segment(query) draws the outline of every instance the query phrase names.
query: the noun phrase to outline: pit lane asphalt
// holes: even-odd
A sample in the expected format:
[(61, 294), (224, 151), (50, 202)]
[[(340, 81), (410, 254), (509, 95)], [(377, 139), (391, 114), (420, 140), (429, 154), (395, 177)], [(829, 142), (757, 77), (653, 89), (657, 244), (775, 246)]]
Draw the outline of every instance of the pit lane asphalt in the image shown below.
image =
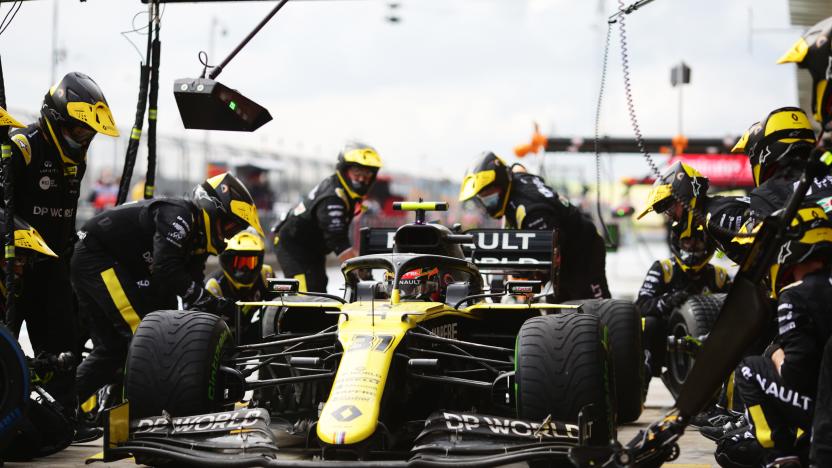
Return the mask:
[[(86, 458), (101, 451), (102, 439), (93, 442), (71, 446), (65, 450), (49, 457), (26, 463), (5, 463), (5, 467), (26, 467), (31, 466), (54, 467), (83, 467), (87, 466), (91, 468), (107, 466), (120, 467), (136, 466), (132, 460), (124, 460), (113, 463), (96, 463), (89, 465), (85, 465)], [(663, 466), (678, 468), (702, 468), (719, 466), (715, 463), (713, 456), (714, 443), (700, 435), (697, 430), (690, 428), (680, 441), (681, 453), (679, 459)], [(653, 379), (650, 386), (645, 410), (639, 420), (635, 423), (625, 425), (619, 428), (619, 438), (624, 444), (628, 441), (641, 429), (645, 427), (650, 423), (660, 419), (673, 403), (672, 397), (658, 379)], [(524, 464), (509, 465), (515, 467), (527, 466)]]

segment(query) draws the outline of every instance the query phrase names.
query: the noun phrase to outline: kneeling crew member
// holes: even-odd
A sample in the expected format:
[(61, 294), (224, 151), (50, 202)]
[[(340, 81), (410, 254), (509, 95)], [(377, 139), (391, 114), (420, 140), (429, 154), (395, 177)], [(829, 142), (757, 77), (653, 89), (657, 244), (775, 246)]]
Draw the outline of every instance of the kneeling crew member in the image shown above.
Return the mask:
[[(228, 240), (226, 248), (219, 256), (219, 261), (221, 268), (210, 275), (205, 284), (205, 289), (215, 296), (237, 301), (255, 302), (263, 300), (267, 286), (266, 279), (274, 277), (272, 266), (264, 264), (265, 244), (261, 236), (252, 229), (247, 229), (238, 233)], [(251, 343), (257, 340), (259, 336), (259, 316), (255, 311), (258, 307), (246, 306), (241, 308), (242, 316), (243, 343)]]
[(217, 255), (225, 248), (225, 240), (249, 226), (262, 233), (255, 206), (248, 191), (235, 176), (225, 173), (209, 179), (195, 188), (192, 199), (157, 199), (125, 204), (96, 215), (83, 225), (72, 261), (72, 282), (78, 297), (80, 311), (91, 319), (94, 349), (77, 370), (78, 392), (82, 402), (113, 380), (125, 361), (129, 342), (142, 317), (153, 311), (163, 309), (177, 309), (178, 297), (185, 310), (200, 310), (233, 317), (236, 306), (232, 301), (217, 298), (203, 288), (203, 270), (208, 254)]
[(708, 263), (715, 252), (715, 246), (701, 226), (682, 238), (677, 224), (671, 228), (670, 246), (672, 258), (655, 261), (648, 271), (635, 303), (644, 319), (643, 347), (650, 352), (650, 367), (653, 376), (660, 377), (667, 349), (668, 323), (669, 316), (674, 309), (684, 303), (691, 295), (721, 293), (726, 292), (730, 289), (731, 281), (725, 269)]
[(596, 298), (610, 298), (605, 272), (605, 246), (592, 221), (585, 213), (562, 198), (538, 176), (521, 171), (512, 171), (501, 158), (487, 151), (476, 166), (466, 174), (461, 186), (459, 200), (464, 201), (476, 199), (491, 218), (499, 219), (505, 217), (505, 227), (511, 229), (540, 230), (557, 230), (560, 246), (561, 260), (557, 301)]
[[(779, 329), (772, 352), (767, 355), (746, 357), (735, 370), (736, 387), (746, 406), (750, 424), (750, 430), (763, 450), (763, 461), (771, 466), (806, 466), (818, 378), (824, 346), (832, 334), (832, 316), (829, 312), (829, 305), (832, 301), (832, 285), (830, 281), (830, 260), (832, 256), (832, 224), (820, 206), (809, 203), (800, 209), (788, 229), (792, 237), (780, 247), (778, 258), (771, 268), (772, 293), (778, 296), (777, 317)], [(722, 466), (736, 466), (735, 461), (741, 459), (748, 450), (742, 446), (743, 441), (724, 437), (719, 444), (716, 456)]]
[(327, 282), (325, 261), (327, 253), (334, 252), (341, 262), (358, 255), (349, 238), (349, 226), (362, 200), (368, 193), (382, 164), (379, 155), (372, 146), (355, 142), (346, 145), (339, 154), (335, 173), (318, 184), (273, 230), (277, 259), (285, 277), (298, 279), (301, 291), (326, 292)]

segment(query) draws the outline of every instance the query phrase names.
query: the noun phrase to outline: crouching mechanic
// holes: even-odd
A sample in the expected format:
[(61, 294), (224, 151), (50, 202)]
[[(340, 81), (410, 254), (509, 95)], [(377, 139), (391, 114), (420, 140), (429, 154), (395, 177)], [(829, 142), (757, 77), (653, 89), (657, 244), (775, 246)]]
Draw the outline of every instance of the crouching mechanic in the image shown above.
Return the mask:
[(596, 298), (610, 298), (605, 272), (605, 246), (592, 221), (585, 213), (562, 198), (538, 176), (521, 171), (512, 171), (501, 158), (490, 152), (485, 152), (477, 165), (465, 175), (461, 185), (459, 201), (476, 199), (490, 217), (498, 219), (505, 217), (505, 227), (511, 229), (544, 230), (557, 230), (560, 245), (561, 259), (557, 301)]
[[(74, 408), (62, 408), (59, 403), (38, 397), (34, 398), (24, 394), (25, 402), (19, 410), (23, 410), (22, 417), (12, 431), (3, 431), (3, 439), (0, 443), (0, 460), (9, 461), (23, 461), (52, 454), (65, 448), (72, 442), (75, 431), (73, 421), (67, 418)], [(15, 216), (14, 223), (14, 240), (15, 252), (13, 270), (15, 286), (20, 286), (31, 272), (36, 259), (44, 257), (58, 258), (56, 254), (52, 251), (37, 231), (23, 220)], [(30, 369), (32, 384), (43, 386), (56, 376), (68, 374), (72, 379), (74, 371), (74, 363), (68, 362), (70, 369), (49, 367), (45, 370)], [(0, 315), (5, 316), (5, 311), (7, 291), (5, 287), (5, 272), (6, 258), (0, 258)], [(37, 357), (44, 361), (58, 362), (57, 356), (40, 352)], [(5, 223), (5, 212), (0, 208), (0, 227)], [(10, 380), (4, 384), (13, 386), (23, 383)]]
[[(274, 277), (273, 268), (269, 265), (264, 264), (265, 244), (262, 237), (252, 229), (247, 229), (238, 233), (228, 240), (226, 248), (219, 256), (220, 269), (211, 274), (205, 284), (205, 289), (215, 296), (237, 301), (253, 302), (262, 300), (267, 287), (266, 279)], [(246, 306), (241, 308), (242, 316), (241, 328), (242, 332), (242, 343), (252, 343), (258, 340), (259, 334), (259, 315), (256, 311), (257, 307)]]
[(715, 245), (701, 226), (692, 230), (683, 236), (677, 223), (671, 229), (670, 248), (673, 257), (655, 261), (648, 271), (635, 303), (644, 319), (643, 345), (649, 353), (648, 363), (653, 376), (660, 376), (666, 355), (669, 316), (673, 310), (685, 302), (691, 295), (721, 293), (726, 292), (730, 289), (731, 281), (725, 269), (708, 263), (715, 252)]
[(101, 387), (112, 382), (125, 361), (129, 342), (142, 317), (151, 312), (162, 309), (177, 309), (178, 300), (184, 310), (201, 310), (229, 317), (235, 316), (236, 306), (233, 301), (216, 297), (203, 289), (203, 271), (208, 254), (217, 255), (225, 248), (225, 240), (249, 226), (262, 235), (256, 208), (248, 191), (235, 176), (225, 173), (206, 180), (194, 189), (192, 199), (157, 199), (125, 204), (96, 215), (83, 225), (71, 265), (72, 282), (78, 297), (80, 311), (89, 317), (94, 348), (77, 370), (78, 393), (81, 401), (86, 401)]
[(318, 184), (296, 207), (291, 210), (284, 220), (274, 227), (274, 243), (278, 261), (285, 277), (298, 279), (301, 291), (326, 292), (328, 282), (325, 262), (327, 253), (334, 252), (341, 262), (358, 255), (349, 238), (349, 226), (357, 210), (361, 209), (361, 201), (368, 193), (382, 164), (380, 157), (374, 148), (365, 144), (354, 142), (346, 145), (339, 153), (335, 173)]
[(760, 454), (748, 446), (758, 444), (762, 449), (762, 463), (768, 466), (797, 467), (806, 465), (818, 377), (824, 346), (832, 333), (832, 316), (829, 312), (829, 305), (832, 301), (832, 285), (830, 281), (830, 262), (832, 258), (832, 223), (820, 207), (810, 202), (800, 209), (788, 229), (789, 239), (780, 247), (777, 262), (771, 266), (770, 276), (773, 293), (778, 296), (777, 318), (779, 330), (773, 345), (765, 355), (745, 357), (735, 371), (736, 387), (746, 405), (750, 425), (745, 432), (729, 435), (720, 440), (716, 454), (717, 462), (726, 467), (748, 466), (760, 460), (748, 460), (749, 456)]

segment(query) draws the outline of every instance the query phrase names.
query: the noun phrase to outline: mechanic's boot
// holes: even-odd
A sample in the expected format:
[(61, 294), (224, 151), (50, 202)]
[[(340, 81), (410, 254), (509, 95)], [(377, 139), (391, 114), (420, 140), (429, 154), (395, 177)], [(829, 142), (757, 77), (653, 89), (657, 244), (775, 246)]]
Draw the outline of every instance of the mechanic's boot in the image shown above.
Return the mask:
[(751, 431), (751, 426), (746, 426), (729, 433), (719, 441), (714, 455), (717, 462), (722, 468), (757, 468), (762, 465), (764, 454), (764, 450)]
[(738, 415), (737, 413), (733, 413), (717, 405), (714, 405), (709, 408), (701, 412), (692, 418), (689, 424), (694, 427), (698, 428), (707, 427), (720, 427), (736, 419)]
[(765, 465), (768, 468), (802, 468), (802, 464), (799, 457), (794, 455), (790, 456), (780, 457)]
[(730, 417), (726, 420), (722, 420), (723, 424), (718, 426), (701, 426), (699, 429), (700, 433), (705, 437), (715, 442), (726, 436), (733, 431), (738, 430), (748, 425), (748, 422), (743, 414), (736, 416)]
[(72, 444), (77, 444), (89, 442), (93, 441), (103, 436), (103, 428), (87, 426), (82, 423), (77, 423), (75, 429), (75, 434), (73, 438)]

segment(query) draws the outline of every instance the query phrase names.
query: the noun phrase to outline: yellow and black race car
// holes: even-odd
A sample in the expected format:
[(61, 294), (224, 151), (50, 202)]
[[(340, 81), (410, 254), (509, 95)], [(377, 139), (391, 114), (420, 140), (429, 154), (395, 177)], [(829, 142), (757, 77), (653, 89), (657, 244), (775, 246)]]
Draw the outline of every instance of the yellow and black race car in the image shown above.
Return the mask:
[[(362, 233), (362, 254), (342, 264), (346, 285), (343, 297), (319, 293), (299, 293), (296, 280), (271, 280), (271, 296), (262, 306), (262, 341), (238, 344), (223, 319), (203, 312), (159, 311), (145, 316), (132, 341), (127, 362), (124, 404), (110, 410), (106, 419), (103, 460), (135, 456), (138, 463), (222, 466), (494, 466), (521, 461), (556, 460), (568, 464), (568, 450), (582, 442), (604, 444), (611, 439), (622, 402), (640, 409), (642, 400), (642, 366), (639, 317), (631, 304), (612, 300), (566, 305), (545, 303), (539, 281), (505, 281), (501, 287), (484, 288), (484, 272), (518, 276), (528, 271), (549, 271), (556, 266), (556, 245), (552, 232), (483, 230), (464, 233), (425, 221), (425, 211), (447, 208), (445, 203), (403, 202), (397, 208), (416, 211), (416, 221), (392, 231), (372, 230)], [(614, 376), (625, 363), (630, 375), (616, 382)], [(635, 388), (624, 393), (621, 381)]]

